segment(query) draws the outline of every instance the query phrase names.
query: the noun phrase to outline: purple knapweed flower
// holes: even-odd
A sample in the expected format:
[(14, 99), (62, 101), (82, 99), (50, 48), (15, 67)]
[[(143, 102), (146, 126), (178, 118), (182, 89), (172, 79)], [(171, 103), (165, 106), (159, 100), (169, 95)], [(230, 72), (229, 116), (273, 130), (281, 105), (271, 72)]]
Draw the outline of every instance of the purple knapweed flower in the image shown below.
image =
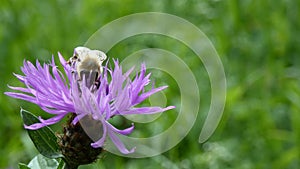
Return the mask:
[(64, 59), (60, 53), (58, 53), (59, 59), (64, 69), (63, 73), (57, 69), (53, 56), (51, 63), (41, 65), (38, 60), (35, 67), (30, 61), (24, 61), (24, 65), (21, 69), (24, 75), (13, 74), (27, 87), (16, 87), (8, 86), (17, 92), (6, 92), (5, 94), (11, 97), (28, 101), (38, 105), (46, 112), (54, 115), (53, 117), (45, 120), (39, 117), (40, 122), (24, 127), (27, 129), (34, 130), (57, 123), (69, 113), (77, 114), (72, 123), (75, 124), (87, 115), (92, 117), (93, 119), (101, 122), (103, 132), (99, 139), (90, 145), (95, 148), (102, 147), (105, 141), (107, 136), (109, 137), (122, 154), (126, 154), (134, 152), (134, 148), (129, 151), (118, 137), (117, 134), (127, 135), (133, 131), (134, 125), (124, 130), (120, 130), (114, 127), (108, 120), (114, 116), (120, 115), (139, 114), (150, 114), (162, 112), (174, 108), (174, 106), (170, 106), (165, 108), (157, 107), (134, 107), (153, 94), (166, 88), (168, 86), (164, 86), (157, 88), (153, 88), (145, 93), (144, 89), (150, 82), (150, 74), (145, 75), (146, 69), (145, 64), (141, 64), (141, 69), (139, 75), (138, 72), (132, 81), (129, 76), (133, 70), (133, 68), (125, 73), (122, 72), (122, 68), (117, 61), (114, 60), (114, 68), (110, 69), (105, 66), (103, 72), (99, 77), (99, 86), (95, 89), (85, 84), (85, 79), (79, 82), (76, 75), (73, 72), (74, 68), (69, 65)]

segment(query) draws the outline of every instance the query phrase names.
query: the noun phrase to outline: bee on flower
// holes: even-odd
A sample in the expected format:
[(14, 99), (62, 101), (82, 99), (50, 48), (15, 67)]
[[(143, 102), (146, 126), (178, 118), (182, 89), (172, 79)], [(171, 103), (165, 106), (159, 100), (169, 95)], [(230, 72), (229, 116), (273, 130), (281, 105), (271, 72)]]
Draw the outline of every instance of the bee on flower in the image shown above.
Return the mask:
[(105, 149), (105, 142), (108, 137), (122, 154), (134, 153), (135, 148), (128, 149), (117, 135), (129, 135), (134, 129), (134, 124), (125, 129), (118, 129), (112, 125), (109, 121), (112, 117), (133, 114), (151, 114), (163, 112), (175, 108), (174, 106), (163, 107), (135, 107), (154, 93), (164, 90), (168, 86), (164, 86), (145, 91), (145, 88), (150, 82), (150, 74), (146, 74), (146, 66), (142, 63), (140, 71), (133, 80), (128, 76), (133, 72), (133, 68), (124, 73), (121, 66), (119, 64), (118, 60), (112, 60), (114, 68), (102, 65), (107, 58), (104, 52), (83, 47), (76, 47), (73, 55), (67, 62), (59, 52), (58, 55), (60, 63), (63, 67), (63, 72), (59, 71), (53, 57), (51, 63), (47, 64), (42, 64), (37, 60), (35, 65), (26, 60), (21, 68), (24, 75), (14, 74), (26, 87), (18, 87), (8, 86), (15, 91), (4, 93), (11, 97), (28, 101), (38, 105), (43, 110), (48, 113), (53, 115), (53, 117), (46, 119), (39, 117), (40, 122), (24, 127), (30, 130), (35, 130), (60, 122), (66, 115), (72, 114), (69, 122), (64, 129), (64, 134), (60, 139), (61, 149), (66, 157), (69, 150), (64, 150), (65, 147), (72, 142), (76, 142), (76, 138), (70, 142), (71, 130), (81, 125), (79, 122), (83, 119), (87, 118), (100, 124), (99, 126), (97, 140), (90, 140), (83, 146), (88, 146), (93, 149)]

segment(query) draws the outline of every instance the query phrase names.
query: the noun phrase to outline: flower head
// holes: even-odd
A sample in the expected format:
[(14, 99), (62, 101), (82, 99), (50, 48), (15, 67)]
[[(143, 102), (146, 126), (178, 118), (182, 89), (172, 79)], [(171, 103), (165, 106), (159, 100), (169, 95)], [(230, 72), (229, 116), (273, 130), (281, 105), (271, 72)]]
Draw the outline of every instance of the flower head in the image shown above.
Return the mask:
[(124, 154), (132, 153), (135, 149), (128, 150), (118, 137), (117, 134), (125, 135), (129, 134), (134, 130), (134, 125), (126, 129), (120, 130), (114, 127), (109, 121), (113, 116), (135, 114), (150, 114), (162, 112), (174, 108), (174, 106), (170, 106), (165, 108), (157, 107), (134, 107), (153, 94), (166, 88), (168, 86), (164, 86), (157, 88), (153, 88), (146, 92), (144, 88), (150, 83), (150, 74), (146, 74), (146, 66), (142, 63), (140, 72), (132, 81), (129, 76), (132, 72), (133, 68), (123, 74), (122, 68), (116, 59), (114, 62), (114, 68), (104, 67), (103, 73), (98, 78), (99, 85), (87, 85), (88, 75), (84, 76), (82, 80), (78, 81), (78, 75), (74, 71), (74, 67), (67, 64), (61, 54), (58, 54), (60, 62), (64, 69), (63, 73), (57, 69), (53, 56), (51, 63), (42, 65), (36, 60), (36, 67), (30, 61), (24, 61), (24, 65), (21, 69), (24, 75), (14, 74), (18, 79), (25, 84), (26, 87), (16, 87), (8, 86), (16, 92), (6, 92), (5, 94), (12, 97), (28, 101), (38, 105), (46, 112), (54, 115), (53, 117), (45, 120), (39, 117), (40, 122), (24, 127), (27, 129), (34, 130), (57, 123), (69, 113), (73, 113), (76, 115), (72, 123), (75, 124), (85, 117), (90, 116), (94, 120), (101, 122), (102, 130), (101, 135), (98, 140), (91, 144), (92, 147), (97, 148), (102, 147), (107, 137), (108, 136), (119, 150)]

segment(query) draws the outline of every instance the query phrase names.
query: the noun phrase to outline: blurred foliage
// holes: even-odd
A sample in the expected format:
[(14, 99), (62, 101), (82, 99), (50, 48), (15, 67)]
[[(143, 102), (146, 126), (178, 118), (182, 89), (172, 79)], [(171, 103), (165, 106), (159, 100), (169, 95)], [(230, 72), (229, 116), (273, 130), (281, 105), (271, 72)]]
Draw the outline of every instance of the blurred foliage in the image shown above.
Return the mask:
[[(37, 153), (23, 128), (19, 112), (20, 106), (32, 112), (46, 116), (37, 106), (5, 96), (3, 92), (8, 91), (7, 84), (16, 86), (21, 84), (13, 77), (12, 72), (19, 73), (23, 60), (49, 62), (51, 56), (59, 51), (67, 58), (72, 54), (74, 47), (84, 44), (89, 37), (103, 25), (122, 16), (138, 12), (156, 11), (173, 14), (183, 18), (193, 23), (205, 33), (215, 46), (220, 56), (226, 71), (228, 88), (226, 108), (221, 123), (212, 138), (204, 144), (198, 144), (198, 137), (210, 103), (210, 89), (209, 78), (200, 60), (184, 45), (173, 39), (156, 35), (144, 35), (132, 37), (121, 42), (109, 51), (108, 55), (120, 58), (120, 60), (135, 51), (144, 48), (161, 48), (175, 53), (189, 65), (196, 77), (201, 95), (201, 106), (196, 124), (180, 144), (163, 154), (155, 157), (143, 159), (131, 159), (120, 157), (106, 153), (99, 162), (82, 168), (211, 168), (215, 169), (236, 168), (241, 169), (264, 168), (300, 168), (300, 86), (300, 30), (299, 13), (300, 1), (294, 0), (281, 0), (277, 1), (263, 0), (259, 1), (243, 0), (205, 0), (201, 1), (193, 0), (175, 0), (153, 1), (136, 0), (66, 1), (62, 0), (50, 1), (29, 1), (3, 0), (0, 6), (0, 90), (0, 110), (2, 118), (0, 120), (0, 168), (17, 167), (18, 162), (28, 163)], [(157, 123), (154, 127), (149, 124), (145, 129), (139, 130), (144, 124), (137, 127), (136, 135), (148, 135), (165, 130), (173, 121), (175, 117), (161, 116), (167, 123)], [(168, 89), (168, 98), (176, 98), (177, 86)], [(169, 77), (170, 81), (159, 80), (158, 83), (166, 83), (172, 86), (177, 84)]]

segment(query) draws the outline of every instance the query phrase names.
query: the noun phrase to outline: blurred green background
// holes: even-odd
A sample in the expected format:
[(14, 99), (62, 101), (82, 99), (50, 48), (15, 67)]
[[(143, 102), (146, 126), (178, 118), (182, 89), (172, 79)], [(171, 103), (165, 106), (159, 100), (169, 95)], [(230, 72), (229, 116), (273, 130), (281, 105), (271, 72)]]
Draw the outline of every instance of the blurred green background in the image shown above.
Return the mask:
[[(299, 13), (300, 1), (294, 0), (281, 0), (277, 1), (263, 0), (258, 1), (244, 0), (181, 0), (147, 1), (136, 0), (68, 1), (61, 0), (51, 1), (29, 1), (5, 0), (0, 3), (0, 91), (0, 137), (0, 168), (16, 168), (18, 162), (28, 163), (37, 153), (23, 128), (19, 112), (21, 107), (35, 113), (48, 117), (37, 106), (18, 100), (7, 97), (3, 93), (8, 90), (7, 84), (16, 86), (21, 85), (11, 73), (21, 73), (20, 68), (24, 59), (33, 61), (49, 62), (51, 55), (60, 51), (66, 59), (71, 56), (75, 47), (84, 44), (90, 36), (102, 26), (111, 21), (128, 14), (153, 11), (169, 13), (183, 18), (194, 24), (205, 33), (214, 45), (222, 60), (227, 78), (227, 96), (226, 107), (221, 122), (213, 136), (204, 144), (198, 144), (198, 137), (210, 104), (210, 85), (208, 76), (199, 58), (184, 45), (176, 40), (167, 37), (156, 35), (144, 35), (132, 37), (121, 42), (108, 52), (108, 56), (122, 59), (133, 52), (145, 48), (161, 48), (175, 53), (188, 64), (196, 77), (201, 95), (201, 105), (196, 124), (185, 138), (174, 148), (156, 157), (141, 159), (130, 159), (116, 156), (107, 152), (98, 163), (80, 168), (206, 168), (218, 169), (233, 168), (239, 169), (266, 168), (285, 169), (300, 168), (300, 56), (300, 30)], [(137, 127), (136, 133), (146, 133), (150, 135), (167, 128), (177, 117), (171, 112), (171, 116), (164, 115), (165, 123), (159, 123), (159, 131), (152, 131), (151, 123), (143, 128), (143, 124)], [(178, 104), (176, 83), (169, 77), (170, 81), (158, 80), (158, 84), (167, 83), (170, 87), (167, 92), (168, 104)], [(53, 127), (59, 128), (61, 124)]]

